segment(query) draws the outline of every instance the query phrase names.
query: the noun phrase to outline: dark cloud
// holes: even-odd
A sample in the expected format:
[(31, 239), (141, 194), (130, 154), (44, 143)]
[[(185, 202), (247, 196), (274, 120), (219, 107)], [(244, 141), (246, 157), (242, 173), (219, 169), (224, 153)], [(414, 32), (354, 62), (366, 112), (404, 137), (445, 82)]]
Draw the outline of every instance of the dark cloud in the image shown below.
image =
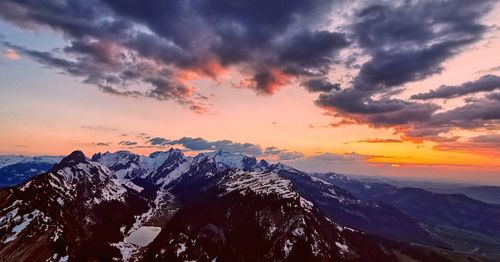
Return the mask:
[(184, 137), (176, 140), (172, 140), (160, 137), (149, 138), (146, 143), (152, 146), (166, 147), (169, 146), (180, 145), (189, 150), (196, 151), (209, 151), (220, 150), (235, 153), (240, 153), (260, 157), (271, 157), (275, 156), (280, 160), (290, 160), (300, 158), (304, 156), (304, 154), (299, 152), (286, 150), (275, 147), (266, 147), (265, 149), (258, 145), (250, 143), (239, 143), (228, 140), (221, 140), (211, 141), (201, 138)]
[(147, 142), (152, 145), (159, 146), (166, 146), (181, 145), (187, 149), (195, 151), (214, 150), (221, 150), (236, 153), (241, 153), (258, 156), (262, 155), (262, 151), (260, 146), (249, 143), (238, 143), (227, 140), (208, 141), (202, 138), (185, 137), (175, 140), (169, 140), (164, 138), (158, 137), (153, 137), (155, 138), (150, 138)]
[(345, 35), (338, 33), (326, 31), (304, 31), (294, 35), (286, 41), (285, 45), (281, 48), (282, 50), (280, 54), (279, 59), (288, 72), (295, 74), (302, 74), (307, 75), (311, 74), (322, 75), (327, 74), (335, 56), (331, 56), (337, 51), (349, 45)]
[(500, 71), (500, 66), (496, 66), (496, 67), (489, 68), (487, 69), (481, 70), (475, 73), (481, 74), (486, 73), (488, 73)]
[(298, 159), (304, 157), (304, 154), (300, 152), (293, 151), (291, 152), (283, 152), (279, 154), (278, 155), (279, 159), (285, 161)]
[(96, 142), (91, 144), (94, 144), (92, 145), (101, 146), (108, 146), (112, 143), (106, 142)]
[[(145, 3), (129, 0), (118, 1), (114, 0), (67, 0), (54, 2), (19, 1), (13, 2), (4, 1), (0, 3), (0, 17), (21, 27), (33, 30), (53, 30), (61, 33), (71, 41), (69, 45), (57, 51), (40, 52), (17, 46), (17, 50), (34, 58), (41, 63), (69, 74), (83, 78), (84, 82), (98, 86), (103, 92), (121, 96), (148, 97), (160, 100), (174, 100), (189, 109), (202, 112), (205, 105), (196, 98), (196, 89), (188, 85), (181, 76), (183, 71), (192, 71), (202, 77), (216, 78), (220, 71), (234, 65), (251, 82), (244, 87), (253, 89), (259, 94), (271, 94), (282, 86), (288, 83), (287, 79), (304, 75), (323, 75), (328, 72), (339, 51), (351, 44), (344, 33), (316, 29), (327, 25), (332, 9), (341, 7), (345, 1), (316, 0), (288, 1), (212, 1), (150, 1)], [(138, 84), (149, 86), (150, 90), (142, 91), (134, 88)]]
[(128, 146), (134, 146), (138, 144), (138, 143), (134, 141), (130, 141), (124, 140), (125, 141), (121, 141), (120, 140), (119, 145)]
[(487, 155), (500, 155), (499, 147), (500, 149), (500, 134), (488, 134), (472, 137), (464, 141), (453, 141), (440, 143), (434, 147), (439, 150), (453, 151), (484, 154)]
[(159, 146), (165, 145), (169, 145), (170, 140), (164, 139), (166, 138), (157, 137), (153, 137), (148, 140), (148, 143), (152, 145)]
[[(354, 79), (352, 87), (345, 89), (341, 92), (321, 95), (318, 100), (318, 104), (324, 107), (330, 107), (348, 113), (368, 114), (383, 113), (405, 110), (408, 106), (416, 108), (422, 105), (396, 99), (388, 99), (374, 100), (373, 95), (378, 94), (383, 94), (392, 88), (414, 81), (423, 79), (428, 76), (440, 72), (442, 68), (442, 62), (456, 54), (464, 47), (480, 39), (488, 27), (480, 24), (479, 20), (486, 12), (492, 1), (480, 1), (474, 2), (462, 0), (453, 2), (443, 1), (409, 1), (397, 6), (375, 5), (362, 9), (352, 27), (353, 33), (360, 46), (370, 58), (367, 62), (362, 65), (359, 73)], [(427, 106), (426, 115), (432, 106)]]
[(469, 141), (477, 143), (489, 143), (498, 145), (495, 147), (500, 148), (500, 134), (489, 134), (487, 135), (483, 135), (470, 138)]
[(143, 94), (140, 92), (136, 91), (124, 90), (120, 90), (115, 88), (111, 86), (105, 85), (99, 85), (98, 88), (103, 92), (109, 94), (118, 96), (133, 97), (141, 97)]
[[(405, 84), (427, 78), (443, 71), (443, 63), (482, 38), (488, 29), (481, 21), (496, 2), (492, 0), (464, 0), (356, 2), (337, 0), (242, 1), (199, 0), (185, 1), (81, 0), (57, 1), (0, 1), (0, 18), (30, 30), (51, 30), (61, 33), (67, 41), (67, 46), (49, 51), (39, 51), (11, 44), (6, 39), (2, 40), (5, 46), (46, 66), (80, 78), (86, 83), (97, 86), (103, 92), (119, 96), (148, 98), (173, 101), (190, 110), (200, 113), (207, 111), (209, 97), (199, 93), (186, 75), (213, 79), (226, 70), (236, 70), (241, 76), (234, 86), (249, 88), (262, 95), (271, 95), (286, 84), (301, 83), (310, 92), (320, 93), (315, 103), (339, 119), (332, 126), (347, 124), (366, 124), (376, 127), (396, 127), (407, 135), (442, 138), (441, 134), (456, 128), (498, 128), (498, 93), (474, 100), (469, 99), (466, 105), (445, 111), (437, 104), (418, 101), (434, 97), (447, 98), (494, 90), (499, 77), (491, 75), (456, 87), (444, 86), (426, 94), (415, 95), (413, 101), (395, 97), (403, 92)], [(229, 140), (209, 141), (199, 138), (185, 138), (171, 141), (159, 138), (150, 138), (150, 145), (158, 146), (180, 144), (193, 150), (211, 150), (215, 148), (231, 151), (244, 151), (262, 155), (263, 151), (258, 145), (235, 143)], [(349, 81), (329, 80), (336, 68), (359, 69)], [(341, 25), (335, 24), (337, 18), (341, 19)]]
[(264, 150), (263, 154), (264, 158), (266, 156), (274, 156), (272, 155), (278, 156), (279, 160), (284, 160), (284, 161), (297, 159), (305, 156), (302, 152), (291, 151), (280, 149), (276, 147), (268, 147)]
[[(42, 52), (28, 49), (5, 42), (4, 44), (13, 48), (24, 54), (29, 56), (48, 67), (62, 70), (62, 72), (69, 75), (83, 78), (83, 82), (97, 86), (102, 91), (106, 93), (119, 96), (134, 97), (147, 97), (156, 99), (161, 101), (166, 100), (172, 100), (177, 102), (189, 109), (198, 112), (203, 112), (203, 106), (190, 96), (193, 92), (192, 87), (186, 85), (174, 79), (173, 72), (165, 67), (160, 67), (153, 62), (139, 59), (130, 53), (120, 51), (113, 44), (100, 41), (94, 41), (80, 40), (78, 41), (72, 41), (71, 45), (64, 48), (61, 54), (50, 52)], [(128, 89), (127, 86), (138, 84), (150, 86), (146, 92)]]
[(400, 85), (412, 81), (419, 80), (442, 70), (441, 63), (461, 50), (461, 48), (480, 39), (488, 27), (481, 24), (479, 20), (485, 15), (495, 1), (475, 1), (459, 0), (454, 2), (444, 1), (407, 1), (395, 6), (383, 5), (375, 5), (362, 9), (358, 14), (358, 21), (354, 23), (353, 30), (358, 42), (372, 58), (363, 65), (356, 80), (356, 85), (361, 86), (366, 89), (375, 89)]
[(500, 117), (500, 101), (487, 97), (447, 111), (435, 114), (430, 121), (425, 124), (435, 127), (446, 127), (451, 128), (455, 127), (466, 128), (479, 128), (494, 127), (499, 123)]
[(493, 91), (499, 89), (500, 89), (500, 77), (493, 75), (486, 75), (475, 81), (472, 81), (464, 83), (459, 86), (447, 86), (443, 85), (436, 89), (425, 93), (416, 94), (411, 97), (413, 99), (425, 100), (430, 99), (441, 98), (446, 99), (458, 97), (476, 93), (481, 92)]
[[(374, 127), (396, 127), (398, 131), (410, 136), (421, 136), (444, 140), (439, 134), (448, 132), (455, 128), (492, 128), (496, 123), (496, 111), (498, 105), (492, 97), (470, 102), (464, 106), (444, 111), (438, 111), (442, 107), (433, 103), (425, 103), (393, 97), (404, 90), (402, 86), (408, 83), (424, 79), (442, 71), (443, 62), (457, 54), (483, 37), (488, 28), (480, 22), (494, 1), (472, 1), (460, 0), (455, 2), (443, 1), (407, 1), (393, 5), (388, 2), (360, 8), (351, 26), (352, 38), (359, 46), (363, 55), (369, 58), (362, 63), (358, 74), (354, 77), (351, 85), (345, 89), (319, 94), (316, 104), (343, 119), (337, 123), (364, 123)], [(462, 84), (462, 90), (452, 96), (491, 90), (496, 77), (489, 76), (472, 83)]]
[(272, 94), (278, 89), (286, 83), (286, 79), (283, 75), (278, 72), (274, 71), (262, 71), (256, 73), (253, 77), (253, 89), (255, 89), (258, 94), (263, 94), (265, 95)]
[(491, 93), (486, 96), (488, 99), (495, 100), (500, 102), (500, 92), (495, 92), (497, 93)]
[(328, 79), (324, 78), (314, 78), (306, 81), (302, 83), (302, 87), (303, 86), (310, 92), (323, 92), (327, 93), (333, 90), (339, 91), (340, 89), (340, 85), (336, 83), (335, 84), (331, 83)]
[(498, 93), (493, 93), (483, 98), (472, 101), (464, 105), (445, 111), (433, 114), (429, 120), (425, 121), (412, 123), (411, 129), (405, 131), (406, 135), (418, 138), (423, 138), (440, 142), (446, 141), (446, 139), (439, 135), (444, 134), (455, 129), (484, 130), (498, 130), (500, 123), (500, 99), (496, 99)]

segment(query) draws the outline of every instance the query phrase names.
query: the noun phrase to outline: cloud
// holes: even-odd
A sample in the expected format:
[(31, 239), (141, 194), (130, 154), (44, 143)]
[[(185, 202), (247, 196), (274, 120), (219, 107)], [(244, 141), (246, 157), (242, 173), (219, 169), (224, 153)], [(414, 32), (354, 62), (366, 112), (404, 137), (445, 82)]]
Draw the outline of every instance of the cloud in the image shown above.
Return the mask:
[(100, 125), (82, 125), (84, 126), (80, 126), (80, 128), (90, 130), (108, 131), (119, 131), (117, 130), (119, 129), (106, 126)]
[(367, 138), (369, 139), (359, 140), (355, 142), (362, 143), (402, 143), (403, 141), (399, 139), (390, 139), (372, 138)]
[(467, 129), (492, 126), (496, 126), (500, 118), (500, 100), (496, 100), (491, 97), (487, 97), (444, 112), (435, 114), (431, 120), (427, 124), (436, 127), (458, 127)]
[(484, 70), (481, 70), (475, 73), (481, 74), (480, 73), (482, 74), (483, 73), (489, 73), (493, 72), (500, 71), (500, 66), (496, 66), (496, 67), (489, 68)]
[(454, 151), (471, 153), (482, 154), (486, 154), (491, 156), (500, 155), (498, 148), (500, 148), (500, 134), (488, 134), (472, 137), (464, 141), (456, 141), (441, 143), (435, 146), (435, 149), (449, 151)]
[(353, 31), (359, 43), (372, 58), (362, 65), (360, 72), (355, 81), (357, 86), (361, 86), (365, 89), (376, 89), (397, 86), (409, 82), (422, 79), (430, 75), (438, 73), (443, 69), (441, 63), (458, 52), (463, 47), (480, 39), (487, 29), (485, 25), (480, 24), (480, 20), (494, 3), (490, 1), (482, 1), (472, 2), (465, 0), (453, 1), (408, 1), (395, 6), (374, 4), (359, 11), (357, 20), (353, 25)]
[(254, 90), (257, 94), (268, 95), (288, 84), (290, 79), (304, 76), (328, 74), (340, 51), (351, 44), (344, 33), (326, 30), (320, 25), (328, 23), (332, 10), (342, 8), (344, 1), (312, 0), (289, 2), (285, 5), (262, 0), (233, 2), (229, 1), (197, 1), (181, 2), (177, 1), (140, 3), (133, 1), (97, 0), (56, 2), (36, 2), (28, 1), (0, 3), (0, 15), (3, 19), (28, 30), (51, 30), (62, 33), (70, 41), (66, 47), (45, 52), (14, 45), (9, 46), (49, 67), (80, 78), (86, 83), (94, 85), (104, 92), (119, 96), (142, 97), (174, 101), (187, 108), (200, 113), (205, 111), (206, 104), (197, 97), (198, 91), (185, 77), (186, 73), (196, 79), (205, 77), (215, 79), (226, 70), (233, 69), (240, 72), (247, 84), (240, 86)]
[(124, 140), (125, 141), (121, 141), (120, 140), (119, 145), (128, 146), (134, 146), (138, 144), (138, 143), (134, 141), (130, 141)]
[(478, 130), (498, 130), (500, 123), (500, 93), (491, 93), (484, 97), (470, 102), (452, 109), (433, 114), (429, 119), (425, 121), (412, 123), (411, 128), (405, 131), (406, 135), (413, 137), (422, 138), (439, 142), (447, 141), (439, 134), (445, 134), (455, 129)]
[(327, 79), (323, 77), (324, 78), (316, 78), (308, 80), (302, 83), (302, 87), (303, 86), (310, 92), (325, 92), (327, 93), (333, 90), (339, 91), (340, 89), (340, 85), (338, 84), (333, 84)]
[(352, 24), (351, 28), (354, 40), (358, 43), (363, 55), (369, 58), (361, 66), (359, 72), (353, 79), (351, 86), (339, 91), (320, 94), (315, 103), (321, 107), (345, 117), (351, 119), (377, 127), (390, 127), (430, 121), (441, 106), (431, 103), (422, 103), (393, 97), (401, 88), (404, 84), (426, 78), (442, 71), (442, 63), (457, 54), (466, 47), (480, 40), (487, 30), (487, 26), (481, 24), (481, 19), (492, 5), (494, 1), (483, 1), (473, 2), (463, 0), (454, 2), (440, 1), (408, 1), (397, 5), (383, 4), (376, 4), (361, 8)]
[[(173, 72), (165, 67), (159, 66), (153, 61), (139, 58), (126, 50), (121, 50), (112, 43), (108, 43), (101, 40), (75, 40), (59, 54), (52, 52), (43, 52), (32, 50), (5, 42), (3, 44), (11, 47), (43, 64), (48, 67), (58, 69), (69, 75), (83, 78), (84, 83), (95, 85), (102, 91), (109, 94), (126, 97), (143, 97), (152, 98), (160, 101), (171, 100), (175, 101), (187, 108), (197, 112), (204, 111), (203, 103), (198, 103), (196, 98), (191, 97), (194, 92), (192, 87), (177, 80)], [(146, 91), (133, 90), (128, 87), (139, 84), (148, 87)]]
[(150, 138), (147, 142), (152, 145), (159, 146), (165, 145), (169, 145), (170, 142), (171, 141), (164, 138), (158, 137), (152, 137), (154, 138)]
[(4, 57), (11, 60), (21, 60), (22, 58), (15, 50), (11, 49), (5, 49), (2, 53), (3, 57)]
[(249, 143), (238, 143), (227, 140), (208, 141), (200, 137), (196, 138), (189, 137), (185, 137), (175, 140), (171, 140), (160, 137), (153, 137), (146, 142), (151, 145), (160, 146), (166, 146), (181, 145), (187, 149), (195, 151), (214, 150), (221, 150), (236, 153), (242, 153), (257, 156), (263, 155), (260, 146)]
[[(435, 90), (406, 99), (401, 97), (406, 84), (424, 79), (442, 72), (444, 63), (484, 37), (489, 28), (482, 21), (495, 4), (494, 0), (418, 1), (345, 1), (318, 0), (288, 1), (286, 5), (278, 1), (155, 1), (141, 2), (130, 0), (76, 0), (72, 1), (0, 1), (0, 18), (25, 29), (39, 31), (48, 30), (60, 33), (67, 41), (66, 46), (46, 51), (40, 51), (1, 40), (4, 46), (49, 67), (80, 79), (106, 93), (123, 97), (144, 98), (174, 102), (197, 113), (207, 112), (211, 104), (210, 97), (202, 93), (192, 80), (207, 79), (218, 81), (219, 77), (229, 71), (234, 87), (252, 89), (257, 95), (272, 95), (287, 85), (300, 83), (308, 92), (319, 93), (315, 103), (337, 119), (330, 126), (335, 127), (347, 124), (364, 124), (374, 127), (391, 127), (409, 137), (444, 141), (450, 138), (442, 135), (454, 129), (498, 129), (498, 104), (500, 95), (491, 93), (497, 89), (498, 76), (490, 75), (456, 86), (442, 86)], [(184, 138), (177, 140), (150, 140), (150, 146), (161, 146), (176, 143), (193, 150), (210, 150), (214, 148), (263, 154), (264, 149), (257, 145), (237, 143), (227, 140), (209, 141), (199, 138)], [(449, 109), (427, 100), (433, 97), (445, 99), (479, 93), (491, 92), (483, 97), (467, 99), (467, 104)], [(334, 78), (334, 73), (343, 71), (347, 69), (349, 80)]]
[(500, 77), (493, 75), (486, 75), (475, 81), (472, 81), (464, 83), (459, 86), (447, 86), (443, 85), (436, 89), (425, 93), (416, 94), (411, 97), (413, 99), (423, 100), (441, 98), (446, 99), (458, 97), (476, 93), (481, 92), (485, 92), (492, 91), (500, 89)]
[(96, 142), (91, 144), (94, 144), (92, 145), (101, 146), (108, 146), (112, 143), (106, 142)]
[(296, 159), (301, 158), (305, 156), (303, 153), (295, 151), (291, 151), (280, 149), (276, 147), (268, 147), (264, 150), (263, 155), (264, 157), (269, 156), (277, 156), (279, 160), (283, 160), (284, 161)]
[(155, 137), (147, 139), (146, 144), (153, 146), (164, 147), (169, 146), (180, 145), (189, 150), (196, 151), (207, 151), (220, 150), (235, 153), (240, 153), (259, 157), (272, 158), (276, 158), (280, 160), (290, 160), (300, 158), (304, 156), (304, 154), (300, 152), (286, 150), (271, 146), (264, 148), (260, 145), (249, 143), (240, 143), (229, 140), (221, 140), (211, 141), (198, 137), (199, 138), (185, 137), (174, 140), (168, 139), (161, 137)]

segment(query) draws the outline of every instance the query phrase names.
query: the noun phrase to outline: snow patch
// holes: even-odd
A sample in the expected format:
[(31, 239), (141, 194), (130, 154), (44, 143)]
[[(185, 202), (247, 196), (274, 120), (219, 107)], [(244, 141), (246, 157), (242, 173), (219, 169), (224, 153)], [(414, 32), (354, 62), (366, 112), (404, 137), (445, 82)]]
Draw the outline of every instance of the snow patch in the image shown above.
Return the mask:
[(303, 236), (305, 235), (304, 228), (300, 227), (297, 228), (292, 231), (292, 234), (295, 236)]
[(288, 238), (285, 242), (284, 247), (283, 245), (283, 250), (285, 253), (285, 257), (289, 257), (288, 256), (292, 250), (293, 246), (293, 242), (291, 242)]
[(346, 244), (338, 243), (340, 242), (335, 242), (335, 244), (340, 250), (341, 254), (345, 254), (349, 252), (349, 248)]
[(187, 250), (186, 244), (185, 243), (181, 243), (179, 244), (178, 245), (178, 249), (177, 247), (176, 253), (177, 257), (180, 257), (178, 256)]
[(277, 195), (281, 198), (292, 199), (299, 198), (298, 194), (292, 188), (291, 182), (274, 173), (265, 173), (251, 172), (239, 171), (229, 176), (228, 180), (223, 183), (222, 186), (225, 190), (225, 194), (236, 191), (245, 196), (249, 191), (259, 195)]
[(22, 232), (31, 222), (34, 218), (35, 219), (40, 213), (41, 212), (35, 209), (33, 212), (23, 215), (22, 218), (17, 217), (13, 219), (15, 220), (14, 221), (20, 220), (22, 219), (21, 223), (18, 224), (11, 229), (11, 234), (8, 238), (3, 241), (4, 244), (15, 240), (20, 232)]
[(130, 181), (128, 181), (125, 183), (125, 187), (126, 186), (140, 193), (141, 192), (145, 189), (144, 188), (139, 186), (134, 183)]

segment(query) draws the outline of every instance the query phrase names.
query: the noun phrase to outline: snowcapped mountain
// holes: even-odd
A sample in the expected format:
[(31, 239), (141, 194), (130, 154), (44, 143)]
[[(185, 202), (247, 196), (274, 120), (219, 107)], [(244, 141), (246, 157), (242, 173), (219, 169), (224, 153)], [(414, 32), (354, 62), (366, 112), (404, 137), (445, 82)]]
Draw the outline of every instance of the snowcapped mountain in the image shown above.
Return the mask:
[[(326, 182), (282, 164), (269, 165), (252, 157), (220, 151), (190, 157), (175, 149), (143, 156), (124, 151), (96, 154), (89, 160), (79, 150), (71, 153), (48, 171), (16, 187), (0, 190), (0, 260), (39, 261), (185, 261), (189, 260), (206, 261), (322, 261), (337, 260), (360, 261), (397, 261), (406, 258), (421, 261), (447, 261), (447, 254), (386, 239), (379, 236), (411, 240), (410, 235), (418, 242), (427, 239), (431, 245), (433, 240), (417, 223), (398, 211), (375, 203), (357, 199), (348, 192)], [(383, 221), (373, 217), (385, 214)], [(391, 227), (383, 227), (383, 223), (391, 223)], [(365, 222), (372, 226), (363, 228)]]
[[(63, 159), (45, 174), (35, 177), (18, 187), (5, 189), (0, 192), (0, 201), (2, 208), (0, 212), (0, 257), (6, 260), (35, 261), (45, 256), (44, 261), (58, 261), (73, 257), (88, 258), (101, 256), (103, 252), (109, 252), (107, 241), (116, 238), (116, 234), (120, 234), (119, 230), (120, 224), (133, 222), (133, 216), (142, 212), (147, 204), (141, 198), (127, 191), (118, 181), (115, 175), (105, 166), (94, 162), (88, 161), (82, 152), (76, 151)], [(91, 249), (97, 245), (100, 249)]]
[(42, 163), (40, 162), (46, 163), (50, 163), (54, 164), (60, 161), (63, 157), (64, 156), (35, 156), (13, 155), (0, 155), (0, 168), (2, 168), (6, 166), (19, 163), (35, 162)]
[(29, 157), (31, 156), (13, 155), (0, 155), (0, 188), (17, 185), (25, 181), (34, 176), (45, 172), (62, 159), (62, 157), (56, 156), (37, 156)]

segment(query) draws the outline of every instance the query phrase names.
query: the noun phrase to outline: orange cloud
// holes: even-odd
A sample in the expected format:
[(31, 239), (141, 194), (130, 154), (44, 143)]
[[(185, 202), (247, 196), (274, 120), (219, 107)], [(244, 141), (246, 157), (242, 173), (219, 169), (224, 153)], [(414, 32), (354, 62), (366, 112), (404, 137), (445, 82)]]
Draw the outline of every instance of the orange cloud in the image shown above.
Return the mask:
[(15, 50), (11, 49), (7, 49), (3, 51), (2, 54), (5, 58), (12, 60), (21, 60), (22, 58)]
[(221, 65), (221, 63), (217, 59), (213, 58), (212, 59), (208, 59), (203, 63), (197, 67), (188, 69), (181, 69), (177, 70), (176, 75), (177, 79), (181, 82), (186, 82), (199, 79), (205, 76), (210, 78), (213, 80), (217, 81), (219, 78), (227, 73), (227, 68)]

